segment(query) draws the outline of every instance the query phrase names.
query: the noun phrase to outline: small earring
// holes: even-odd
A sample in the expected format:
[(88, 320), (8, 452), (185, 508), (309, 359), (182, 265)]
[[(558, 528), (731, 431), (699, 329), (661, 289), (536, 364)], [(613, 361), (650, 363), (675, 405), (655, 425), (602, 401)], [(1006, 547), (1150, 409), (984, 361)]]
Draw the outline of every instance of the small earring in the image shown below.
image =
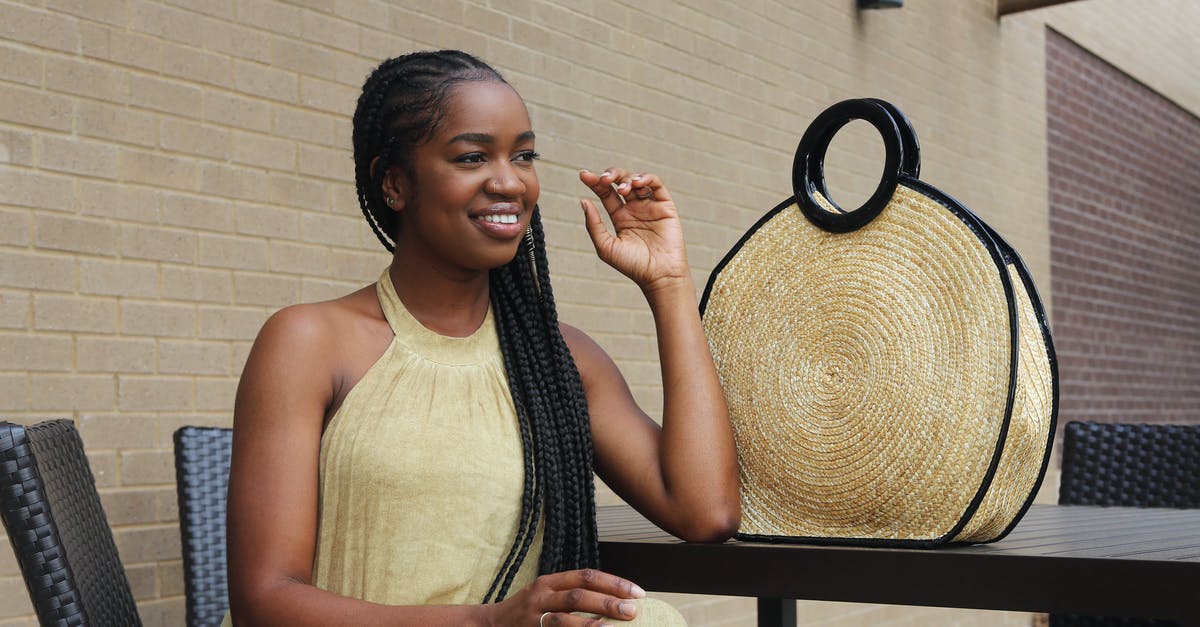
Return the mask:
[(541, 292), (539, 280), (536, 267), (535, 246), (534, 234), (531, 227), (527, 227), (524, 238), (527, 250), (530, 271), (537, 294), (540, 296)]
[(394, 198), (390, 197), (386, 197), (386, 203), (390, 208), (390, 206), (394, 206), (395, 202)]

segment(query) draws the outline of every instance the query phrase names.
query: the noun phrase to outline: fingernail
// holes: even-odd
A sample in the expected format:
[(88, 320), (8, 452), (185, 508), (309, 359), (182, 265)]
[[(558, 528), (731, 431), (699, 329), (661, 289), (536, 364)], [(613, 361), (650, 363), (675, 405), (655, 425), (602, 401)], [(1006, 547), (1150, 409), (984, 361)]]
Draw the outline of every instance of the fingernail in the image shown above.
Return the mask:
[(633, 177), (632, 176), (632, 180), (637, 181), (642, 179), (642, 175), (638, 175)]
[(634, 604), (627, 602), (622, 602), (619, 606), (620, 611), (623, 615), (628, 616), (633, 616), (636, 611)]
[(587, 207), (584, 199), (580, 199), (579, 202), (582, 210), (586, 211)]
[(583, 173), (591, 173), (591, 171), (587, 169), (582, 169), (578, 172)]
[(629, 187), (629, 183), (625, 182), (622, 182), (617, 186), (619, 190), (627, 189)]
[(640, 598), (645, 597), (646, 593), (645, 590), (636, 584), (631, 584), (631, 592), (634, 598)]

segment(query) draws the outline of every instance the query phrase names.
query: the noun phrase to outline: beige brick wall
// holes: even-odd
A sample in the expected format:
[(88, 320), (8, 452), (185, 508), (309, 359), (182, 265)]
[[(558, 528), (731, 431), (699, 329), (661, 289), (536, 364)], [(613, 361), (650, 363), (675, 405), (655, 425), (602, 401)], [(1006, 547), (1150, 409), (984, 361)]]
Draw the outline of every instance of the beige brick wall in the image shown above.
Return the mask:
[[(1200, 112), (1196, 4), (1186, 0), (1087, 0), (995, 20), (993, 0), (912, 0), (901, 10), (855, 13), (852, 0), (767, 1), (441, 0), (437, 2), (212, 0), (0, 0), (0, 412), (22, 423), (68, 416), (81, 428), (130, 579), (147, 625), (182, 625), (183, 603), (170, 448), (172, 431), (184, 424), (228, 425), (236, 380), (255, 332), (268, 313), (288, 303), (331, 298), (373, 280), (387, 261), (358, 212), (353, 190), (349, 119), (362, 78), (382, 58), (418, 48), (462, 47), (496, 64), (527, 99), (545, 159), (539, 166), (561, 316), (590, 332), (614, 354), (648, 412), (662, 407), (651, 321), (636, 289), (594, 258), (578, 216), (576, 169), (620, 164), (662, 173), (682, 206), (697, 284), (757, 216), (787, 195), (794, 145), (814, 114), (839, 99), (868, 95), (890, 99), (914, 120), (924, 151), (923, 177), (978, 211), (1020, 250), (1049, 297), (1043, 32), (1047, 23), (1194, 112)], [(804, 602), (802, 625), (1025, 625), (1029, 615)], [(878, 139), (849, 129), (830, 154), (835, 197), (853, 200), (878, 172)], [(670, 595), (696, 625), (753, 625), (751, 600)], [(0, 627), (34, 624), (11, 551), (0, 548)]]

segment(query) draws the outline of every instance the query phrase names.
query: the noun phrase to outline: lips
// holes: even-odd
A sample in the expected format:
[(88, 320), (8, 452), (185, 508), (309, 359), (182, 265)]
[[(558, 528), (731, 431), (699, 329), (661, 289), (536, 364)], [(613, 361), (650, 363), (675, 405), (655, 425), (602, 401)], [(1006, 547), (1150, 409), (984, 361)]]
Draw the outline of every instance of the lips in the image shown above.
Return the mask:
[(516, 203), (498, 203), (489, 206), (482, 211), (474, 212), (470, 215), (472, 222), (489, 236), (499, 239), (510, 239), (518, 237), (522, 234), (523, 227), (520, 223), (519, 216), (522, 208)]

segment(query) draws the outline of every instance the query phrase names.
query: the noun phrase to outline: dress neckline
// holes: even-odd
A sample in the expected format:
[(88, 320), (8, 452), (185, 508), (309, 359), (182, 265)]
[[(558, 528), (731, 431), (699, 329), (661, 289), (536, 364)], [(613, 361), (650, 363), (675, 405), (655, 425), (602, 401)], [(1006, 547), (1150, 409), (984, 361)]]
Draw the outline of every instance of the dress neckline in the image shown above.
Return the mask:
[(400, 299), (391, 280), (389, 272), (386, 268), (375, 286), (382, 310), (398, 342), (409, 348), (412, 352), (428, 360), (449, 365), (468, 365), (481, 363), (498, 355), (498, 341), (490, 301), (484, 321), (472, 334), (464, 337), (455, 337), (443, 335), (423, 325), (409, 312)]

